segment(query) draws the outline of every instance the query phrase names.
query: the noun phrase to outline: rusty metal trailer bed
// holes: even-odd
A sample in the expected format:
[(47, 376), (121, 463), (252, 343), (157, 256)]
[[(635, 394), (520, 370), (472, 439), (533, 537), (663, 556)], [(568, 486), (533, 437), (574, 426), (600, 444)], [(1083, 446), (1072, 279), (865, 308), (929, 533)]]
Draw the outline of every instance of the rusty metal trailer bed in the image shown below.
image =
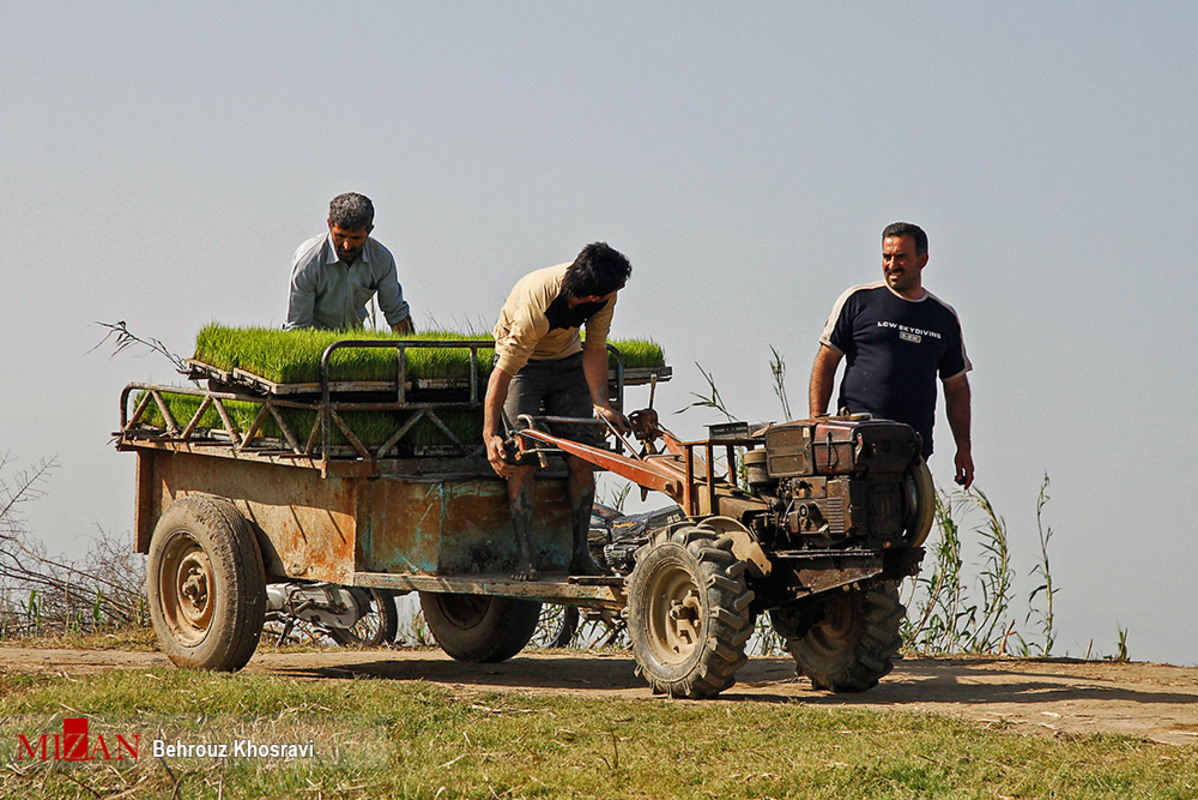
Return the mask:
[[(466, 441), (442, 419), (451, 409), (480, 412), (486, 377), (480, 374), (478, 350), (494, 347), (491, 341), (344, 341), (332, 345), (323, 354), (320, 384), (275, 384), (243, 371), (226, 372), (192, 361), (192, 378), (209, 382), (207, 389), (130, 383), (122, 393), (117, 449), (137, 453), (135, 550), (150, 555), (148, 584), (154, 624), (166, 652), (178, 665), (237, 670), (253, 655), (261, 629), (261, 616), (271, 603), (286, 603), (310, 620), (349, 627), (369, 603), (368, 588), (420, 592), (435, 635), (446, 627), (466, 630), (442, 632), (452, 654), (486, 661), (512, 655), (526, 643), (540, 601), (609, 609), (622, 607), (621, 577), (573, 578), (567, 574), (572, 538), (562, 470), (548, 470), (539, 482), (538, 534), (542, 579), (533, 584), (508, 578), (515, 551), (505, 485), (488, 466), (479, 441)], [(400, 357), (394, 381), (330, 382), (328, 360), (340, 348), (394, 348)], [(406, 351), (420, 346), (469, 350), (470, 375), (457, 379), (424, 380), (405, 375)], [(619, 351), (614, 349), (616, 367), (610, 376), (618, 402), (625, 387), (670, 378), (669, 367), (625, 371)], [(371, 442), (353, 427), (354, 414), (396, 414), (395, 428), (385, 440)], [(441, 430), (445, 444), (400, 452), (400, 445), (421, 420)], [(230, 410), (235, 403), (257, 408), (251, 425), (238, 427)], [(306, 433), (287, 414), (304, 411), (313, 423)], [(205, 428), (201, 421), (215, 409), (221, 424)], [(262, 430), (272, 423), (277, 435), (265, 437)], [(189, 398), (185, 419), (177, 410)]]

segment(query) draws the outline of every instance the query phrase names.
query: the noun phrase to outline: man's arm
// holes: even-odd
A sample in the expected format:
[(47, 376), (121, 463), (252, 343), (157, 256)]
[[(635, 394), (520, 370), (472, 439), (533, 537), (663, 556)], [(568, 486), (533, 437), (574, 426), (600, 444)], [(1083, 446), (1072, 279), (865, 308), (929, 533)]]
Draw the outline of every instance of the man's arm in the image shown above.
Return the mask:
[(955, 482), (967, 490), (974, 480), (974, 466), (971, 450), (971, 391), (966, 373), (961, 373), (943, 382), (945, 400), (946, 414), (956, 445), (955, 466)]
[(316, 295), (316, 288), (305, 273), (298, 271), (293, 275), (290, 285), (288, 310), (284, 329), (289, 330), (308, 328), (314, 328), (314, 314)]
[(497, 474), (503, 477), (508, 477), (512, 471), (512, 465), (507, 464), (505, 458), (504, 439), (501, 433), (501, 421), (502, 410), (507, 397), (512, 376), (501, 369), (494, 368), (489, 379), (484, 401), (484, 420), (483, 435), (488, 461)]
[(826, 415), (831, 397), (836, 370), (843, 355), (840, 351), (826, 344), (821, 344), (813, 365), (809, 388), (809, 416), (814, 417)]
[(622, 413), (610, 406), (608, 394), (608, 360), (606, 347), (583, 347), (583, 369), (596, 413), (622, 432), (629, 431), (629, 423)]
[(390, 252), (380, 244), (375, 251), (382, 264), (381, 274), (376, 272), (377, 295), (379, 306), (393, 331), (402, 334), (412, 334), (416, 331), (411, 320), (410, 305), (404, 300), (402, 288), (398, 280), (396, 263)]
[(315, 309), (319, 285), (320, 269), (326, 241), (320, 237), (316, 237), (301, 244), (292, 256), (288, 308), (284, 329), (289, 330), (316, 327)]

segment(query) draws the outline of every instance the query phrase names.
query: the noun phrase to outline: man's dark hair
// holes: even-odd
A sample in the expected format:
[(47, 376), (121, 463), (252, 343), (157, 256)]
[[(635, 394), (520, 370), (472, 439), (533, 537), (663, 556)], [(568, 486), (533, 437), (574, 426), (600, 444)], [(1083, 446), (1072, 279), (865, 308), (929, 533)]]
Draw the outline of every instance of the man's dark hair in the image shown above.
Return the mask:
[(623, 287), (631, 274), (631, 265), (627, 258), (604, 242), (587, 244), (567, 270), (562, 286), (562, 291), (576, 298), (592, 296), (604, 296)]
[(356, 230), (372, 227), (374, 215), (374, 208), (370, 199), (362, 194), (351, 192), (338, 195), (330, 202), (329, 213), (329, 222), (347, 230)]
[(921, 256), (928, 253), (928, 239), (926, 233), (917, 225), (905, 222), (896, 222), (887, 226), (882, 233), (882, 238), (908, 236), (912, 237), (916, 250), (916, 255)]

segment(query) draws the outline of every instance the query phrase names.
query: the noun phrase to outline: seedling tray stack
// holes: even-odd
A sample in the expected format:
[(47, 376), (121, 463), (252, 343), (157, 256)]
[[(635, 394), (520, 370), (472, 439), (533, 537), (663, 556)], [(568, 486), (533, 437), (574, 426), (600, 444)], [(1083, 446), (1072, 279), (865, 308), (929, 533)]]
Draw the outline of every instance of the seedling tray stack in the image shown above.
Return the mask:
[[(385, 334), (231, 328), (213, 324), (199, 332), (195, 356), (188, 363), (192, 380), (208, 382), (207, 390), (131, 384), (122, 400), (122, 436), (230, 446), (236, 451), (281, 458), (344, 458), (373, 460), (398, 457), (481, 456), (482, 401), (494, 357), (494, 341), (441, 331), (400, 339)], [(616, 402), (622, 401), (623, 387), (671, 378), (659, 345), (642, 340), (622, 340), (609, 346), (610, 382)], [(135, 411), (127, 414), (129, 393), (137, 391)]]

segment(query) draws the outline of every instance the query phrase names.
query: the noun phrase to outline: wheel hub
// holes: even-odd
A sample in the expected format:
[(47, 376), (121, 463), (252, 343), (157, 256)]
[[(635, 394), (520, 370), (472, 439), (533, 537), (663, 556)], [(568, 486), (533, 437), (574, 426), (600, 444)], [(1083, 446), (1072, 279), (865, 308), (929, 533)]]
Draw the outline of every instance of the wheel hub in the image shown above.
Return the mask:
[(702, 604), (699, 589), (685, 569), (671, 569), (658, 577), (661, 590), (654, 605), (656, 609), (652, 615), (655, 645), (664, 661), (676, 662), (686, 659), (693, 651), (701, 637), (702, 615)]
[(213, 566), (206, 552), (192, 537), (186, 535), (178, 538), (168, 550), (164, 564), (162, 600), (164, 616), (175, 637), (182, 643), (193, 645), (204, 638), (212, 622), (216, 598)]
[(207, 581), (206, 576), (200, 568), (193, 566), (188, 573), (181, 589), (181, 594), (197, 606), (201, 606), (207, 601)]
[[(679, 643), (693, 646), (697, 638), (700, 603), (697, 590), (692, 588), (682, 599), (675, 598), (671, 600), (668, 615), (674, 639)], [(679, 648), (675, 647), (676, 653)]]
[(626, 619), (638, 671), (656, 692), (678, 697), (700, 698), (715, 694), (735, 683), (735, 671), (745, 664), (744, 647), (753, 627), (748, 607), (754, 596), (745, 584), (744, 569), (732, 552), (732, 541), (703, 525), (691, 527), (681, 526), (656, 532), (647, 546), (637, 552), (635, 565), (626, 585), (628, 601)]
[(206, 628), (210, 617), (210, 606), (211, 564), (206, 554), (197, 548), (184, 556), (181, 560), (178, 573), (179, 589), (179, 609), (182, 616), (197, 629)]

